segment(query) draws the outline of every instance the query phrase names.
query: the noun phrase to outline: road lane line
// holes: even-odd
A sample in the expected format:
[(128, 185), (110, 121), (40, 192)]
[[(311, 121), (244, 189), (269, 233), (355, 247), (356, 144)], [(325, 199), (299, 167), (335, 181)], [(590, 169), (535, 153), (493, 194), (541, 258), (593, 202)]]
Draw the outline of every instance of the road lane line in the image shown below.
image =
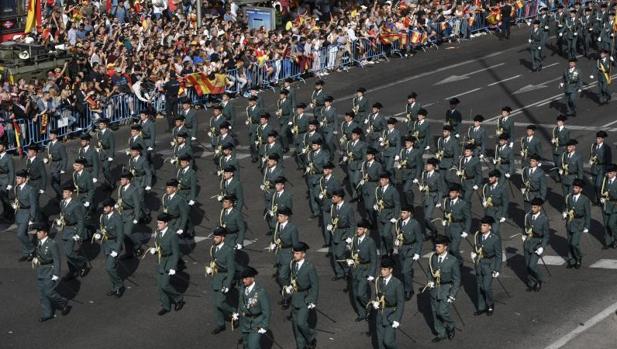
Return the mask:
[(617, 123), (617, 120), (616, 120), (614, 121), (613, 121), (602, 126), (602, 128), (605, 128), (610, 126), (616, 123)]
[(504, 82), (512, 80), (517, 78), (521, 76), (520, 74), (505, 79), (488, 84), (487, 86), (492, 86), (503, 83)]
[(458, 97), (475, 92), (480, 90), (483, 88), (477, 88), (472, 90), (471, 90), (455, 95), (446, 98), (443, 100), (448, 100), (452, 98)]
[(564, 346), (579, 335), (587, 330), (605, 319), (617, 311), (617, 302), (616, 302), (606, 308), (602, 311), (572, 330), (572, 331), (545, 347), (545, 349), (558, 349)]
[(558, 65), (559, 63), (560, 62), (557, 62), (553, 63), (542, 68), (544, 69), (554, 66)]

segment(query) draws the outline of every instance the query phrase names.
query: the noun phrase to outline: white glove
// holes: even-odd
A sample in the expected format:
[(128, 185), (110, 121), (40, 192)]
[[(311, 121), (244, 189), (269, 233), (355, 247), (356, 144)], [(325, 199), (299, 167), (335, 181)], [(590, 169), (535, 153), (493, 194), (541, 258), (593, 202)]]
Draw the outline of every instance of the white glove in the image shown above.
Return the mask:
[(435, 287), (435, 283), (433, 281), (429, 281), (427, 284), (427, 285), (429, 288), (433, 288)]
[(377, 310), (378, 308), (379, 310), (379, 302), (377, 301), (373, 301), (371, 302), (373, 307), (373, 308)]
[(180, 229), (176, 231), (176, 234), (179, 235), (183, 234), (183, 229)]
[(347, 259), (346, 261), (347, 265), (351, 267), (352, 266), (355, 264), (353, 259)]
[(271, 243), (268, 248), (268, 250), (273, 251), (275, 250), (276, 246), (276, 245), (277, 244)]
[(212, 132), (209, 132), (207, 133), (208, 137), (212, 138)]
[(323, 200), (324, 195), (321, 193), (318, 195), (318, 198), (321, 200)]
[(310, 309), (314, 309), (316, 307), (314, 303), (311, 303), (307, 305), (307, 307), (310, 311)]
[(568, 214), (566, 213), (568, 212), (562, 212), (562, 216), (565, 220), (566, 219)]
[(531, 43), (533, 41), (530, 39), (528, 39), (528, 42)]
[(600, 42), (601, 42), (601, 37), (598, 37), (597, 41)]
[(232, 316), (232, 320), (236, 321), (239, 320), (239, 313), (233, 313)]
[(543, 252), (543, 247), (538, 247), (538, 248), (535, 252), (536, 254), (540, 256)]
[(559, 37), (562, 37), (563, 35), (563, 33), (559, 33)]
[(455, 298), (451, 296), (449, 296), (447, 300), (447, 303), (453, 303), (455, 300)]
[(523, 242), (525, 242), (527, 238), (527, 236), (523, 234), (521, 237)]
[(472, 190), (478, 190), (479, 189), (478, 185), (474, 185), (472, 188), (474, 189)]
[(498, 278), (500, 274), (499, 272), (495, 271), (492, 272), (492, 277), (494, 278)]
[(604, 204), (606, 203), (606, 199), (605, 198), (601, 198), (600, 201), (603, 205)]
[(97, 181), (97, 178), (92, 178), (93, 183), (97, 183), (98, 179)]
[(347, 156), (343, 156), (342, 160), (344, 161), (342, 162), (347, 162), (348, 161), (348, 157)]
[(484, 154), (480, 154), (479, 157), (480, 159), (484, 159), (485, 155), (484, 157)]
[(364, 122), (364, 124), (368, 124), (369, 120), (367, 119), (365, 119)]
[(510, 176), (510, 173), (505, 173), (505, 175), (503, 175), (507, 178), (510, 178), (511, 174)]
[(293, 122), (289, 121), (291, 122), (288, 122), (288, 125), (291, 126), (293, 125)]
[(44, 193), (44, 189), (43, 191), (42, 189), (38, 191), (40, 193), (38, 194), (43, 194)]
[(89, 207), (90, 205), (90, 203), (86, 201), (86, 203), (85, 201), (83, 205), (85, 206), (83, 207)]
[(347, 237), (345, 241), (347, 244), (351, 244), (353, 240), (351, 240), (353, 239), (349, 237), (348, 238)]
[(48, 158), (44, 158), (43, 161), (46, 165), (49, 161), (49, 159)]
[(111, 257), (114, 258), (118, 256), (118, 253), (116, 251), (112, 251), (110, 254)]
[(373, 204), (373, 208), (376, 212), (379, 208), (379, 207), (376, 203), (374, 206)]
[(332, 224), (328, 224), (326, 228), (327, 231), (331, 231), (333, 230), (333, 226)]
[(419, 260), (420, 256), (419, 254), (414, 254), (412, 258), (413, 261), (415, 261)]
[(418, 184), (419, 182), (417, 178), (414, 178), (412, 182), (415, 184)]
[(94, 235), (94, 239), (96, 240), (100, 240), (102, 236), (101, 235), (100, 233), (95, 233)]
[(147, 150), (148, 151), (153, 151), (153, 148), (152, 147), (148, 147)]
[(76, 234), (76, 235), (73, 236), (72, 239), (77, 242), (78, 241), (80, 240), (80, 236)]
[(446, 220), (442, 220), (442, 226), (444, 226), (444, 227), (448, 224)]
[(609, 56), (611, 57), (609, 58), (612, 63), (614, 60), (613, 56)]
[(168, 275), (172, 276), (176, 274), (176, 271), (174, 269), (170, 269), (168, 272)]
[(189, 206), (193, 206), (195, 203), (195, 201), (194, 200), (190, 200), (188, 203)]
[(393, 224), (397, 222), (397, 219), (395, 218), (391, 218), (390, 221), (390, 223), (394, 223)]
[(66, 171), (62, 170), (61, 169), (60, 174), (65, 174), (65, 172)]
[(477, 258), (477, 254), (475, 252), (471, 252), (470, 255), (472, 260), (475, 260)]
[(507, 220), (505, 219), (507, 218), (504, 217), (500, 218), (499, 222), (502, 223), (503, 223)]
[(154, 255), (156, 252), (156, 248), (153, 247), (149, 249), (149, 253), (152, 255)]
[(146, 186), (145, 189), (146, 191), (150, 191), (151, 190), (151, 186)]
[(247, 119), (245, 122), (245, 125), (249, 125), (250, 123), (249, 119), (248, 121)]
[(437, 208), (441, 207), (441, 203), (439, 202), (435, 204), (436, 209)]
[(541, 50), (543, 48), (540, 46), (538, 46), (538, 50)]
[(394, 158), (395, 161), (399, 161), (400, 160), (400, 156), (398, 155), (397, 154)]
[(469, 235), (465, 232), (462, 232), (461, 234), (461, 238), (465, 238)]
[[(223, 196), (222, 195), (218, 195), (216, 199), (217, 199), (217, 201), (221, 202), (223, 198)], [(264, 190), (263, 188), (262, 190)]]
[(236, 243), (236, 248), (237, 250), (241, 250), (243, 248), (242, 244), (238, 243), (237, 245)]
[(497, 164), (497, 160), (495, 159), (492, 160), (492, 161), (495, 166)]
[(28, 225), (32, 225), (33, 223), (30, 219), (28, 222)]
[(109, 157), (108, 157), (107, 161), (109, 162), (113, 162), (113, 158)]
[(485, 208), (487, 208), (488, 204), (487, 201), (483, 200), (482, 202), (482, 206)]
[(392, 328), (396, 329), (397, 328), (398, 328), (400, 324), (398, 323), (400, 322), (394, 321), (392, 323)]
[(212, 275), (213, 273), (213, 271), (211, 267), (207, 266), (205, 269), (206, 275)]
[(134, 224), (138, 224), (138, 220), (134, 219), (132, 223)]
[(264, 191), (265, 190), (265, 186), (263, 185), (264, 184), (260, 185), (260, 190)]
[(262, 328), (261, 328), (256, 332), (259, 334), (263, 334), (267, 333), (267, 330)]
[(289, 286), (285, 286), (283, 289), (283, 291), (287, 294), (292, 294), (293, 290), (293, 288), (290, 284)]
[(594, 79), (594, 76), (592, 75), (590, 75), (590, 79)]
[(559, 86), (561, 88), (563, 88), (564, 87), (564, 83), (560, 83)]
[(13, 186), (9, 184), (9, 185), (6, 186), (6, 189), (7, 191), (12, 189), (13, 187)]
[(429, 150), (430, 148), (430, 146), (426, 146), (425, 149), (425, 150)]
[(227, 294), (229, 291), (230, 290), (226, 287), (222, 287), (224, 288), (221, 288), (220, 292), (224, 294)]
[(51, 279), (52, 281), (56, 281), (60, 279), (59, 278), (57, 275), (52, 275)]
[(583, 233), (588, 233), (589, 231), (588, 227), (587, 229), (586, 227), (583, 231)]
[(367, 281), (371, 282), (374, 281), (374, 276), (368, 276), (367, 279)]

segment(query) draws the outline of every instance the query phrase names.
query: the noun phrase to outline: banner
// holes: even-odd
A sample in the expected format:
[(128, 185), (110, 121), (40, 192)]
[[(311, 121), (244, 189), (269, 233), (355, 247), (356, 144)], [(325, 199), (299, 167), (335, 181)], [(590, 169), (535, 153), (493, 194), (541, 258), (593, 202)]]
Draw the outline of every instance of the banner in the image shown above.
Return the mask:
[(37, 19), (37, 7), (39, 6), (38, 1), (39, 0), (29, 0), (28, 3), (28, 9), (24, 33), (29, 33), (36, 29), (38, 17)]
[(214, 78), (210, 79), (206, 74), (202, 73), (195, 73), (184, 76), (188, 83), (194, 87), (198, 95), (201, 96), (205, 94), (221, 94), (225, 92), (225, 88), (227, 80), (226, 75), (218, 73), (214, 74)]
[(12, 123), (15, 136), (15, 143), (16, 147), (18, 150), (19, 156), (22, 157), (23, 155), (23, 151), (21, 143), (22, 132), (19, 123), (15, 120), (13, 120)]

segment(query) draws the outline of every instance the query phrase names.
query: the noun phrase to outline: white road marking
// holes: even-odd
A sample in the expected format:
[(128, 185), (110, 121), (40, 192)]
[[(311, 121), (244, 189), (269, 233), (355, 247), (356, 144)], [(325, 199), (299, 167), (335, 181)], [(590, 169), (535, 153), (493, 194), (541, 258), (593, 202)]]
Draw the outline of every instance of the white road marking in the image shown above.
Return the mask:
[(582, 333), (591, 328), (608, 317), (613, 314), (617, 311), (617, 302), (607, 307), (599, 313), (589, 319), (581, 324), (565, 335), (555, 341), (549, 345), (544, 348), (546, 349), (558, 349), (564, 346), (573, 339)]
[(617, 120), (611, 122), (601, 126), (603, 128), (609, 127), (610, 126), (616, 123), (617, 123)]
[(476, 88), (472, 90), (471, 90), (455, 95), (454, 95), (443, 99), (445, 100), (449, 100), (449, 99), (461, 96), (475, 92), (480, 90), (483, 88)]
[(512, 80), (520, 77), (521, 76), (520, 74), (508, 78), (488, 84), (487, 86), (492, 86), (500, 84), (504, 82)]
[[(560, 256), (556, 256), (544, 255), (543, 258), (546, 265), (560, 266), (565, 264), (567, 262)], [(540, 260), (539, 263), (542, 263), (542, 260)]]
[(452, 75), (432, 85), (435, 86), (458, 81), (465, 80), (470, 78), (470, 75), (472, 75), (486, 71), (506, 64), (504, 63), (499, 63), (485, 68), (476, 70), (471, 72), (460, 75)]
[(613, 269), (617, 269), (617, 260), (615, 259), (600, 259), (588, 267), (592, 268)]
[(554, 62), (556, 63), (553, 63), (542, 68), (544, 69), (555, 66), (561, 64), (558, 62)]

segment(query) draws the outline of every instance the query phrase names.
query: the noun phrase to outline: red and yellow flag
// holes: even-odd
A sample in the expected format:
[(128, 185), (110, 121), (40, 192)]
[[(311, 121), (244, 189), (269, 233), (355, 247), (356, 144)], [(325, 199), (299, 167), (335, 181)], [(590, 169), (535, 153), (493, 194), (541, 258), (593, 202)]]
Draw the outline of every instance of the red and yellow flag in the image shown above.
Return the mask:
[(23, 155), (23, 150), (21, 144), (21, 136), (22, 134), (21, 129), (19, 123), (15, 120), (12, 121), (12, 122), (15, 135), (15, 143), (18, 150), (19, 156), (22, 157)]
[(225, 88), (227, 80), (225, 74), (219, 74), (221, 73), (214, 74), (214, 79), (209, 79), (208, 75), (201, 73), (194, 73), (185, 76), (186, 81), (192, 86), (194, 87), (198, 95), (201, 96), (205, 94), (221, 94), (225, 92)]
[(28, 0), (28, 9), (24, 33), (29, 33), (36, 29), (39, 24), (40, 18), (40, 4), (38, 0)]

